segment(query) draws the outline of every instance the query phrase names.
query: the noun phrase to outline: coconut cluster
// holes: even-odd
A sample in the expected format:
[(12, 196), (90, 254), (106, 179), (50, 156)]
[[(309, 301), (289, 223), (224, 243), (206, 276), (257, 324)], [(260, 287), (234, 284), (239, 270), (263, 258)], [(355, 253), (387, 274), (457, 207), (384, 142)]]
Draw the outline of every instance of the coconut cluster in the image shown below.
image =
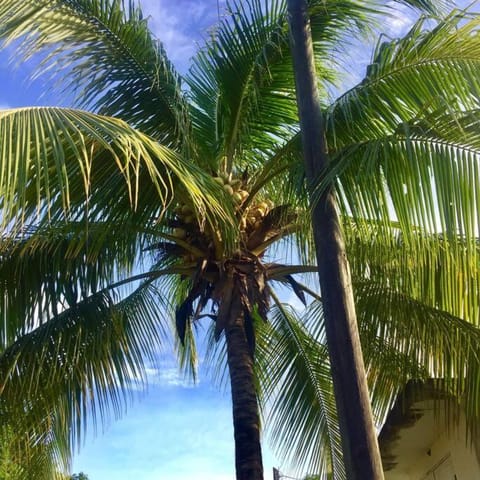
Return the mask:
[[(248, 201), (250, 194), (245, 180), (223, 174), (219, 174), (212, 179), (221, 186), (227, 195), (231, 197), (235, 205), (240, 228), (248, 236), (262, 226), (263, 220), (275, 205), (270, 200), (258, 201), (256, 197), (254, 201)], [(189, 232), (197, 234), (199, 233), (198, 227), (193, 209), (191, 205), (184, 203), (180, 203), (175, 209), (175, 227), (172, 234), (176, 238), (184, 240), (188, 237)]]
[(196, 225), (196, 220), (194, 212), (192, 207), (188, 204), (184, 203), (180, 203), (175, 209), (174, 211), (176, 219), (175, 226), (172, 231), (173, 236), (179, 239), (185, 239), (187, 236), (187, 232), (192, 230)]
[(241, 218), (241, 229), (249, 233), (256, 230), (261, 227), (263, 220), (273, 207), (273, 202), (268, 200), (266, 201), (262, 201), (258, 203), (254, 203), (246, 209)]
[(250, 194), (244, 180), (233, 178), (229, 176), (220, 174), (212, 179), (224, 188), (226, 193), (231, 196), (237, 208), (237, 213), (240, 223), (240, 229), (248, 234), (260, 227), (264, 218), (273, 207), (274, 205), (272, 201), (246, 202)]
[(213, 180), (220, 185), (229, 196), (231, 196), (234, 202), (237, 206), (241, 206), (245, 202), (249, 195), (249, 192), (245, 188), (244, 182), (240, 179), (233, 179), (229, 176), (220, 174), (219, 176), (214, 176)]

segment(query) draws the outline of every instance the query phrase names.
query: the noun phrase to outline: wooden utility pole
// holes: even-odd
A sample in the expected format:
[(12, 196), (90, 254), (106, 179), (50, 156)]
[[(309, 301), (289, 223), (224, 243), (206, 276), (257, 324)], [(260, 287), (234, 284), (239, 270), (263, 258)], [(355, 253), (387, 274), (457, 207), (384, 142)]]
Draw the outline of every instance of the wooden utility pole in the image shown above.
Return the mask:
[[(327, 340), (340, 428), (346, 473), (349, 480), (380, 480), (384, 478), (375, 430), (373, 422), (364, 366), (356, 318), (349, 267), (333, 188), (329, 188), (322, 195), (318, 202), (313, 204), (312, 221), (323, 306)], [(328, 162), (328, 155), (325, 140), (325, 133), (317, 86), (310, 26), (306, 0), (287, 0), (289, 19), (291, 48), (295, 73), (296, 91), (302, 137), (305, 168), (310, 197)]]

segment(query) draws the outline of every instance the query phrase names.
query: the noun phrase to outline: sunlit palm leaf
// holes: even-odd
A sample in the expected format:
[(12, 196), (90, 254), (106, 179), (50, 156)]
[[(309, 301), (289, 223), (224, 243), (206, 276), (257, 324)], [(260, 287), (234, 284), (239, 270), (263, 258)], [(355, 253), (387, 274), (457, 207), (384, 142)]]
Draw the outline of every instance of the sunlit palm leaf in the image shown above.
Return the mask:
[[(285, 2), (280, 0), (250, 0), (245, 2), (232, 2), (229, 8), (230, 15), (225, 18), (215, 30), (213, 38), (194, 59), (189, 78), (194, 103), (193, 124), (203, 156), (202, 161), (206, 161), (214, 168), (222, 167), (230, 171), (235, 160), (236, 168), (242, 169), (245, 164), (256, 165), (279, 144), (279, 139), (289, 139), (298, 128), (292, 64), (289, 48), (289, 37)], [(345, 38), (345, 30), (358, 30), (367, 24), (367, 15), (373, 13), (378, 2), (367, 2), (365, 6), (353, 1), (330, 2), (312, 1), (310, 7), (312, 31), (321, 86), (331, 81), (334, 76), (331, 69), (324, 60), (328, 53)]]
[[(478, 421), (478, 383), (480, 376), (480, 358), (478, 354), (480, 330), (462, 319), (428, 306), (403, 293), (370, 279), (355, 283), (358, 316), (373, 410), (377, 425), (381, 424), (392, 406), (396, 396), (410, 379), (424, 380), (432, 377), (442, 379), (440, 391), (453, 395), (458, 401), (457, 406), (466, 405), (469, 424), (472, 429)], [(311, 305), (303, 320), (284, 306), (275, 310), (271, 325), (266, 325), (259, 329), (258, 372), (265, 397), (269, 433), (275, 446), (283, 456), (295, 465), (319, 473), (325, 478), (328, 472), (334, 472), (334, 478), (345, 478), (341, 461), (339, 433), (336, 427), (336, 418), (323, 325), (321, 303)]]
[[(475, 326), (450, 314), (428, 306), (423, 302), (418, 301), (405, 294), (381, 285), (365, 282), (357, 286), (357, 302), (364, 345), (366, 353), (367, 362), (377, 369), (384, 368), (380, 351), (370, 355), (371, 343), (375, 337), (383, 338), (388, 345), (412, 361), (416, 360), (423, 370), (425, 376), (420, 379), (432, 377), (441, 380), (445, 392), (454, 396), (459, 405), (463, 405), (470, 428), (478, 424), (478, 411), (480, 384), (480, 358), (478, 354), (478, 347), (480, 343), (480, 330)], [(398, 363), (397, 370), (403, 367)]]
[(324, 479), (332, 468), (338, 478), (344, 478), (344, 473), (339, 433), (336, 421), (336, 411), (327, 350), (309, 334), (290, 307), (278, 304), (271, 318), (271, 325), (260, 328), (257, 359), (258, 373), (266, 404), (268, 430), (274, 443), (287, 461), (310, 471), (320, 473)]
[(22, 410), (19, 404), (17, 410), (6, 411), (3, 404), (0, 410), (2, 414), (2, 419), (0, 423), (0, 477), (12, 480), (28, 480), (35, 478), (58, 480), (65, 480), (63, 472), (69, 471), (71, 456), (69, 445), (55, 433), (50, 421), (54, 416), (46, 415), (45, 424), (40, 427)]
[(198, 169), (182, 157), (129, 126), (123, 121), (78, 110), (45, 107), (2, 111), (0, 115), (0, 188), (3, 225), (8, 225), (13, 219), (22, 223), (47, 216), (66, 216), (74, 219), (83, 218), (94, 220), (111, 218), (120, 224), (119, 218), (126, 220), (136, 214), (138, 223), (155, 224), (173, 198), (174, 193), (184, 199), (188, 198), (202, 212), (207, 213), (216, 210), (217, 214), (223, 211), (212, 192), (218, 192), (219, 188)]
[[(478, 243), (480, 211), (479, 190), (479, 138), (480, 113), (477, 106), (478, 101), (480, 64), (480, 41), (478, 16), (460, 24), (460, 17), (453, 16), (430, 32), (421, 32), (422, 23), (417, 24), (404, 40), (382, 45), (365, 81), (338, 100), (327, 114), (329, 140), (332, 156), (332, 173), (338, 176), (338, 196), (344, 215), (353, 219), (356, 225), (355, 235), (365, 235), (362, 242), (367, 243), (372, 239), (371, 221), (383, 226), (375, 232), (375, 242), (393, 246), (398, 241), (405, 243), (410, 257), (404, 268), (422, 269), (422, 259), (430, 256), (430, 266), (435, 264), (433, 258), (441, 258), (442, 271), (435, 281), (433, 273), (426, 285), (434, 293), (439, 278), (444, 292), (444, 300), (440, 308), (473, 322), (478, 322), (478, 305), (466, 291), (474, 296), (478, 288)], [(392, 221), (397, 222), (392, 231)]]
[(425, 31), (425, 21), (421, 20), (414, 25), (409, 33), (401, 40), (379, 43), (372, 63), (367, 70), (367, 75), (362, 82), (335, 101), (327, 112), (327, 121), (330, 150), (336, 154), (343, 148), (354, 143), (360, 143), (395, 132), (405, 123), (409, 124), (435, 113), (443, 113), (454, 112), (476, 108), (480, 84), (478, 80), (478, 73), (480, 56), (479, 25), (478, 16), (472, 15), (467, 17), (468, 21), (461, 23), (465, 16), (452, 14), (446, 21), (441, 23), (433, 30)]

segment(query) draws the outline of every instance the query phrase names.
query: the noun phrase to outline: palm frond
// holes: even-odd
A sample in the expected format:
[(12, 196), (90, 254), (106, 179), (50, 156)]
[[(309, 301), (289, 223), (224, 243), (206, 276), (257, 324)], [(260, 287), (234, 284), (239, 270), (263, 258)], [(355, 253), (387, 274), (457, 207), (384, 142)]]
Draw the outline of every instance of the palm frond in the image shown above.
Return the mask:
[(188, 129), (186, 105), (180, 87), (180, 80), (168, 59), (160, 43), (154, 39), (140, 9), (133, 0), (29, 0), (25, 1), (5, 0), (0, 7), (0, 38), (3, 45), (15, 42), (16, 51), (25, 61), (36, 54), (42, 55), (42, 61), (38, 63), (37, 75), (50, 70), (65, 92), (73, 94), (78, 105), (82, 107), (89, 106), (99, 113), (120, 118), (159, 140), (166, 145), (172, 146), (185, 139)]
[(36, 438), (36, 442), (31, 441), (35, 434), (30, 431), (31, 427), (25, 420), (24, 416), (17, 415), (16, 419), (9, 416), (10, 423), (0, 422), (0, 477), (11, 480), (28, 480), (32, 478), (60, 480), (66, 479), (62, 472), (69, 470), (68, 460), (69, 454), (65, 457), (60, 450), (60, 442), (56, 442), (53, 434), (40, 439)]
[[(478, 247), (480, 204), (477, 192), (479, 188), (479, 139), (478, 132), (480, 117), (478, 105), (480, 62), (480, 41), (478, 17), (455, 13), (430, 31), (423, 30), (423, 22), (416, 24), (403, 40), (379, 45), (376, 58), (363, 82), (338, 100), (327, 113), (328, 140), (332, 157), (332, 168), (321, 185), (336, 179), (339, 204), (345, 217), (354, 220), (356, 237), (365, 234), (362, 242), (367, 244), (373, 222), (379, 227), (374, 236), (384, 235), (384, 241), (390, 245), (395, 235), (411, 249), (411, 261), (416, 264), (415, 257), (421, 263), (424, 256), (442, 257), (446, 281), (441, 284), (452, 294), (452, 302), (459, 306), (464, 293), (452, 276), (456, 270), (470, 293), (476, 289), (478, 272)], [(478, 321), (475, 302), (461, 315), (458, 309), (448, 311), (474, 322)]]
[(267, 418), (268, 431), (275, 446), (286, 460), (311, 472), (318, 472), (325, 480), (333, 471), (336, 478), (344, 478), (341, 444), (336, 417), (336, 410), (327, 351), (325, 346), (315, 340), (289, 306), (278, 303), (273, 310), (270, 325), (260, 326), (257, 344), (257, 370), (268, 411)]
[[(371, 349), (378, 338), (400, 354), (399, 358), (408, 358), (410, 362), (417, 362), (419, 366), (420, 379), (432, 378), (440, 380), (443, 386), (442, 390), (456, 399), (457, 405), (464, 405), (469, 427), (474, 430), (479, 418), (478, 405), (478, 397), (480, 377), (480, 357), (477, 352), (480, 341), (480, 332), (479, 328), (464, 320), (446, 312), (430, 306), (402, 292), (370, 281), (366, 281), (356, 284), (356, 293), (362, 342), (365, 349), (366, 363), (379, 371), (390, 366), (383, 361), (381, 350)], [(396, 384), (401, 378), (406, 379), (402, 363), (397, 363), (394, 367), (391, 378)], [(379, 389), (389, 391), (388, 387)], [(385, 408), (383, 414), (389, 411)]]
[[(479, 186), (478, 176), (480, 147), (478, 132), (480, 120), (480, 110), (464, 112), (448, 113), (439, 112), (400, 124), (397, 131), (352, 144), (339, 151), (334, 157), (336, 162), (334, 169), (343, 170), (339, 175), (339, 198), (345, 213), (356, 219), (375, 220), (388, 222), (393, 219), (399, 222), (400, 227), (407, 231), (407, 224), (427, 232), (442, 232), (449, 237), (472, 238), (478, 237), (479, 200), (476, 193)], [(371, 188), (355, 192), (354, 183), (369, 177)]]
[(45, 321), (65, 308), (72, 306), (89, 295), (102, 290), (104, 286), (114, 283), (130, 273), (139, 255), (142, 244), (146, 242), (144, 232), (134, 228), (129, 231), (124, 223), (118, 228), (112, 228), (112, 224), (72, 222), (62, 222), (58, 224), (27, 228), (19, 237), (3, 236), (0, 246), (0, 283), (3, 293), (0, 303), (0, 311), (6, 328), (1, 327), (3, 344), (0, 350), (12, 342), (16, 337), (32, 330), (37, 323)]
[(455, 2), (451, 0), (402, 0), (394, 0), (395, 3), (403, 4), (423, 12), (434, 14), (440, 14), (446, 10), (447, 8), (451, 8)]
[(328, 130), (330, 150), (337, 152), (347, 143), (359, 142), (396, 130), (401, 122), (408, 122), (435, 111), (453, 112), (476, 108), (480, 86), (478, 75), (480, 53), (479, 24), (478, 16), (472, 13), (454, 11), (444, 20), (438, 22), (434, 28), (425, 29), (427, 19), (421, 18), (403, 38), (388, 42), (382, 41), (378, 43), (371, 63), (362, 82), (338, 98), (328, 109), (326, 122)]
[[(240, 170), (246, 163), (259, 165), (263, 155), (268, 156), (278, 143), (279, 139), (287, 140), (298, 131), (298, 123), (292, 64), (289, 45), (288, 26), (285, 1), (279, 0), (249, 0), (245, 2), (234, 1), (229, 5), (227, 15), (212, 33), (212, 38), (193, 60), (193, 65), (187, 80), (191, 88), (193, 104), (193, 124), (202, 159), (210, 168), (231, 171), (234, 162)], [(380, 2), (372, 1), (361, 5), (353, 1), (310, 1), (309, 10), (320, 88), (324, 88), (334, 80), (332, 65), (325, 60), (334, 49), (339, 47), (353, 31), (363, 30), (369, 23), (369, 17), (377, 12)]]
[(79, 444), (89, 422), (96, 428), (98, 423), (105, 423), (112, 413), (117, 417), (123, 414), (131, 398), (132, 387), (146, 382), (146, 362), (155, 363), (158, 351), (164, 341), (165, 329), (157, 306), (163, 302), (161, 294), (147, 283), (142, 285), (129, 296), (117, 302), (105, 291), (93, 295), (62, 312), (29, 333), (22, 335), (4, 350), (0, 357), (0, 367), (2, 379), (1, 404), (5, 407), (1, 417), (7, 422), (20, 413), (13, 408), (16, 404), (23, 412), (21, 417), (26, 418), (35, 435), (32, 441), (37, 441), (43, 435), (51, 435), (52, 427), (70, 448)]
[(228, 216), (218, 200), (221, 190), (208, 176), (181, 156), (127, 125), (123, 121), (78, 110), (45, 107), (1, 111), (0, 119), (0, 142), (2, 146), (0, 154), (0, 188), (3, 225), (11, 228), (13, 220), (20, 224), (37, 222), (38, 218), (65, 217), (75, 220), (79, 218), (97, 221), (100, 217), (107, 222), (109, 218), (116, 222), (133, 220), (144, 225), (155, 225), (163, 216), (165, 210), (175, 196), (191, 201), (200, 215), (212, 221), (213, 211), (228, 225)]
[(296, 109), (294, 93), (292, 68), (285, 56), (288, 49), (284, 1), (249, 0), (245, 2), (233, 2), (229, 7), (228, 14), (213, 33), (212, 40), (195, 56), (188, 81), (192, 90), (193, 108), (193, 123), (198, 142), (211, 166), (217, 169), (217, 164), (230, 173), (234, 158), (238, 163), (237, 168), (242, 169), (242, 156), (248, 156), (250, 161), (255, 158), (249, 148), (266, 152), (275, 142), (275, 136), (282, 138), (288, 134), (289, 128), (296, 120)]

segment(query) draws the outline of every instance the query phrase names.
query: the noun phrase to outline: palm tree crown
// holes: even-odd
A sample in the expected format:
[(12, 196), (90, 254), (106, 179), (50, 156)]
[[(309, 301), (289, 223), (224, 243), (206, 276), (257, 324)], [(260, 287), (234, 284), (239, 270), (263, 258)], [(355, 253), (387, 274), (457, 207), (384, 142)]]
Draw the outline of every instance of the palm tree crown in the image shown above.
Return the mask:
[[(46, 447), (36, 456), (53, 471), (58, 460), (68, 464), (70, 448), (80, 440), (88, 416), (105, 420), (110, 412), (119, 416), (128, 400), (131, 378), (146, 380), (145, 361), (154, 362), (159, 348), (163, 348), (171, 323), (178, 334), (181, 362), (187, 367), (195, 362), (194, 324), (201, 319), (210, 323), (212, 339), (224, 339), (232, 389), (238, 478), (262, 478), (257, 399), (260, 391), (271, 404), (272, 436), (301, 462), (310, 461), (312, 470), (342, 478), (343, 470), (325, 350), (320, 296), (291, 276), (312, 270), (311, 237), (304, 181), (285, 4), (275, 0), (234, 2), (210, 41), (194, 57), (186, 89), (133, 1), (101, 0), (4, 0), (0, 6), (0, 36), (6, 44), (16, 41), (26, 58), (39, 53), (41, 68), (56, 71), (78, 108), (24, 108), (0, 112), (0, 184), (3, 231), (0, 256), (2, 330), (0, 420), (5, 429), (29, 433), (13, 443), (24, 453), (32, 442)], [(375, 412), (379, 418), (388, 409), (392, 396), (409, 377), (440, 376), (450, 381), (448, 388), (465, 398), (475, 419), (480, 365), (475, 354), (478, 331), (478, 184), (478, 112), (480, 56), (479, 18), (455, 12), (429, 30), (419, 21), (403, 39), (380, 44), (363, 81), (324, 108), (332, 167), (318, 183), (319, 192), (330, 182), (336, 182), (352, 264)], [(334, 1), (309, 3), (320, 86), (325, 95), (336, 71), (323, 61), (345, 38), (345, 32), (364, 29), (377, 2)], [(306, 292), (314, 298), (304, 322), (280, 302), (274, 291), (275, 282), (288, 286), (306, 303)], [(269, 246), (287, 238), (299, 253), (300, 266), (271, 260)], [(431, 7), (430, 2), (410, 2), (413, 7)]]

